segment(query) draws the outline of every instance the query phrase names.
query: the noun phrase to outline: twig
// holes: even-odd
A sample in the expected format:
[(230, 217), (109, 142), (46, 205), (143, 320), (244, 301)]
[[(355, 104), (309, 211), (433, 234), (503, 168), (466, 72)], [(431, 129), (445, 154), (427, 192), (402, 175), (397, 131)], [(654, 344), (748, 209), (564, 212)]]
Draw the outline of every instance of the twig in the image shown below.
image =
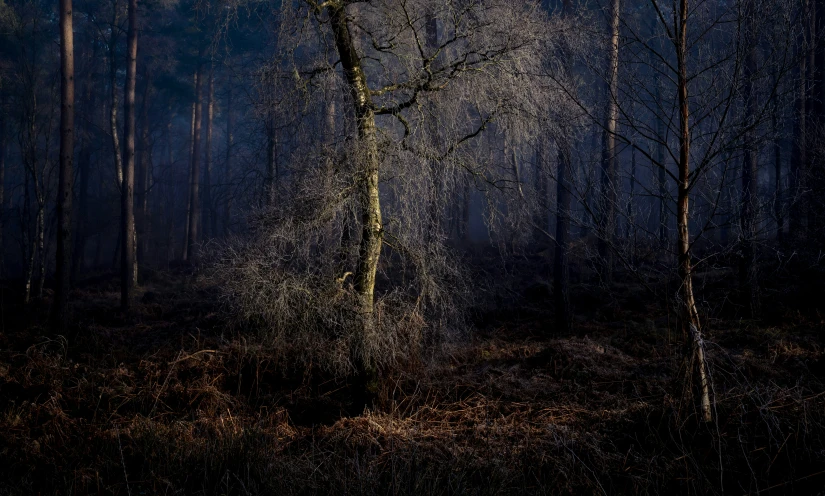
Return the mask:
[(128, 496), (131, 496), (130, 486), (129, 485), (128, 478), (122, 446), (119, 433), (119, 428), (116, 427), (116, 432), (121, 460), (124, 473), (124, 477), (127, 489)]

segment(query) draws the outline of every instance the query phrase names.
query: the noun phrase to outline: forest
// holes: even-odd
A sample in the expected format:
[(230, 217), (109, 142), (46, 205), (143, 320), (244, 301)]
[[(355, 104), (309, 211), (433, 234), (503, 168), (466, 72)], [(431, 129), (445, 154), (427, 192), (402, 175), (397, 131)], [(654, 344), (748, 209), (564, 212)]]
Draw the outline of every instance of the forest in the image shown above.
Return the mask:
[(642, 494), (825, 494), (825, 0), (0, 0), (0, 495), (47, 494), (345, 495)]

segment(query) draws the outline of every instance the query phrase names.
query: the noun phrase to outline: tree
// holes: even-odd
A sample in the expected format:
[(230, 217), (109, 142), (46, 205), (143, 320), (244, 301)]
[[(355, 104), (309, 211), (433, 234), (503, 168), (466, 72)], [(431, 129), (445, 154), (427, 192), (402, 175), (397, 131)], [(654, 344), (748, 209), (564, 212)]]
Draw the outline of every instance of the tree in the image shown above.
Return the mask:
[(124, 121), (125, 160), (123, 162), (123, 180), (121, 192), (121, 307), (124, 312), (128, 312), (131, 307), (133, 290), (137, 281), (136, 248), (136, 239), (134, 207), (135, 153), (135, 104), (136, 82), (137, 48), (137, 0), (129, 0), (128, 7), (127, 60), (126, 71)]
[(184, 259), (193, 262), (198, 241), (201, 206), (199, 193), (200, 181), (200, 167), (201, 149), (200, 145), (202, 122), (202, 94), (203, 78), (202, 73), (201, 50), (198, 57), (195, 79), (194, 107), (192, 127), (192, 146), (189, 192), (188, 225), (185, 249), (186, 253)]
[[(224, 288), (229, 301), (245, 308), (246, 315), (263, 315), (273, 341), (285, 339), (289, 327), (292, 343), (327, 343), (326, 347), (308, 349), (297, 360), (319, 362), (356, 377), (364, 401), (375, 389), (380, 370), (402, 357), (420, 355), (424, 343), (436, 344), (452, 331), (468, 295), (463, 268), (447, 243), (448, 207), (467, 182), (489, 190), (491, 207), (504, 210), (510, 188), (516, 188), (511, 161), (505, 170), (473, 144), (490, 130), (521, 145), (538, 135), (538, 116), (554, 103), (543, 86), (533, 87), (545, 55), (542, 51), (546, 16), (529, 5), (500, 0), (465, 3), (458, 0), (384, 0), (377, 2), (334, 1), (284, 5), (278, 43), (283, 56), (256, 73), (263, 82), (259, 95), (276, 94), (280, 156), (287, 160), (289, 188), (281, 188), (277, 208), (261, 208), (251, 222), (252, 246), (236, 247), (219, 263), (238, 264), (238, 274), (264, 263), (277, 278), (278, 291), (264, 281), (238, 278)], [(394, 266), (400, 258), (410, 274), (402, 284), (385, 279), (381, 261)], [(528, 223), (503, 227), (501, 238), (529, 238)], [(326, 294), (327, 283), (336, 286), (336, 298), (308, 307), (306, 301)], [(247, 305), (261, 294), (279, 294), (266, 305)], [(335, 133), (318, 133), (330, 115), (335, 115)], [(272, 109), (257, 105), (257, 117), (268, 116)], [(512, 213), (523, 210), (521, 197), (513, 205)], [(320, 330), (321, 323), (332, 325), (334, 332)], [(282, 249), (294, 254), (287, 264)], [(265, 174), (265, 157), (259, 163)], [(432, 175), (433, 163), (441, 169)]]
[(68, 296), (71, 279), (71, 250), (73, 181), (74, 127), (74, 57), (72, 19), (72, 0), (60, 0), (61, 76), (60, 158), (58, 205), (57, 261), (56, 265), (57, 279), (55, 299), (55, 322), (57, 331), (65, 331), (68, 319)]
[(210, 67), (208, 88), (207, 117), (205, 152), (206, 159), (204, 181), (203, 208), (202, 207), (204, 220), (202, 230), (205, 236), (211, 236), (213, 237), (217, 235), (216, 220), (216, 212), (214, 206), (213, 192), (212, 188), (213, 160), (212, 142), (213, 138), (214, 104), (214, 69)]
[[(699, 315), (693, 292), (693, 267), (690, 246), (690, 203), (691, 175), (690, 152), (691, 141), (689, 92), (688, 91), (688, 0), (679, 0), (678, 13), (674, 13), (672, 27), (667, 28), (669, 36), (674, 44), (677, 61), (677, 88), (679, 115), (677, 205), (677, 225), (678, 239), (677, 244), (678, 268), (681, 285), (680, 291), (682, 302), (680, 319), (683, 335), (690, 337), (692, 344), (692, 364), (699, 379), (698, 392), (702, 420), (709, 423), (712, 419), (709, 391), (709, 382), (701, 331)], [(656, 4), (657, 11), (664, 25), (664, 17)]]

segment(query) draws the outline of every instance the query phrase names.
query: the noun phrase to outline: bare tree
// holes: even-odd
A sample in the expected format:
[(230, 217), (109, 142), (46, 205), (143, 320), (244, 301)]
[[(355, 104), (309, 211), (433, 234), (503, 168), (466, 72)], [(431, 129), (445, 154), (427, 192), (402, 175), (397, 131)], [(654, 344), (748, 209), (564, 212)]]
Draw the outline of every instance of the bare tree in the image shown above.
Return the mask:
[[(690, 220), (689, 208), (691, 183), (690, 143), (690, 112), (688, 86), (688, 39), (687, 35), (689, 13), (688, 0), (679, 0), (678, 13), (674, 12), (672, 27), (667, 28), (669, 36), (674, 44), (677, 61), (677, 88), (679, 112), (679, 135), (677, 215), (677, 228), (678, 236), (677, 247), (679, 274), (681, 282), (680, 292), (682, 300), (681, 324), (684, 336), (689, 336), (692, 341), (693, 358), (692, 362), (699, 378), (698, 390), (703, 421), (712, 421), (708, 374), (701, 332), (700, 321), (693, 290), (693, 266), (691, 257), (689, 224)], [(656, 4), (658, 13), (664, 25), (664, 17)]]
[[(526, 198), (509, 193), (526, 189), (516, 173), (522, 164), (490, 160), (489, 149), (471, 145), (492, 128), (522, 149), (539, 135), (539, 120), (555, 102), (542, 85), (531, 86), (541, 72), (543, 40), (548, 34), (545, 14), (530, 5), (498, 0), (466, 3), (454, 0), (432, 0), (360, 2), (308, 2), (284, 7), (280, 44), (289, 66), (278, 62), (262, 74), (277, 81), (279, 128), (299, 143), (278, 153), (288, 162), (291, 202), (281, 202), (265, 216), (251, 220), (255, 241), (219, 258), (218, 268), (232, 266), (247, 276), (224, 288), (226, 297), (247, 316), (260, 316), (274, 333), (286, 332), (286, 320), (298, 317), (284, 302), (306, 309), (306, 300), (331, 291), (341, 296), (301, 317), (291, 329), (308, 328), (308, 315), (314, 315), (334, 331), (313, 323), (314, 340), (331, 339), (327, 352), (346, 350), (346, 359), (364, 394), (374, 390), (380, 369), (400, 357), (420, 353), (422, 342), (435, 343), (449, 332), (468, 295), (462, 268), (446, 245), (449, 208), (467, 184), (475, 184), (490, 193), (491, 224), (500, 222), (499, 212), (509, 211), (507, 222), (523, 211)], [(323, 146), (327, 136), (314, 131), (329, 117), (330, 99), (334, 99), (336, 146)], [(499, 228), (500, 238), (531, 239), (530, 221), (520, 221), (517, 226)], [(277, 273), (278, 289), (251, 274), (264, 264)], [(398, 286), (387, 281), (384, 266), (410, 274)], [(421, 339), (423, 315), (428, 319), (431, 338)], [(282, 295), (266, 306), (257, 295)], [(305, 55), (299, 60), (290, 57), (297, 47)], [(292, 254), (288, 266), (278, 248)], [(299, 342), (308, 342), (308, 334), (302, 333)], [(442, 170), (431, 174), (433, 163)]]

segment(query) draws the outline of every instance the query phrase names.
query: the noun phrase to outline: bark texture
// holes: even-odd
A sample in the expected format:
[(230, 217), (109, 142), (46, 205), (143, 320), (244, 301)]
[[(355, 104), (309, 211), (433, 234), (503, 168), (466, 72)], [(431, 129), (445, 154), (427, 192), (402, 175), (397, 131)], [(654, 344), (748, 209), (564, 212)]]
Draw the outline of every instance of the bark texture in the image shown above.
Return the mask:
[(360, 60), (355, 48), (347, 22), (344, 6), (336, 3), (328, 7), (333, 34), (347, 84), (351, 94), (361, 147), (359, 159), (359, 200), (361, 205), (362, 219), (361, 225), (362, 233), (355, 278), (355, 290), (358, 296), (360, 313), (363, 321), (362, 334), (359, 340), (361, 349), (357, 351), (356, 361), (364, 388), (371, 393), (375, 392), (377, 376), (377, 370), (367, 351), (373, 339), (372, 335), (375, 331), (375, 325), (373, 311), (377, 267), (382, 245), (383, 228), (379, 195), (379, 160), (375, 116), (370, 93)]

